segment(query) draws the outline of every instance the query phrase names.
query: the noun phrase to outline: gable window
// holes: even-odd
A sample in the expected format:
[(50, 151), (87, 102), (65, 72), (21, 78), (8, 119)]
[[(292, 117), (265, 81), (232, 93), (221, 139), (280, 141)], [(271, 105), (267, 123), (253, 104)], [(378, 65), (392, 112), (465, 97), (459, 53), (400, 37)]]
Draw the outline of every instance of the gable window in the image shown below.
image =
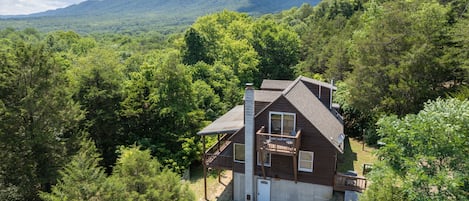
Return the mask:
[(235, 162), (239, 162), (244, 163), (245, 161), (245, 146), (244, 144), (234, 143), (233, 144), (233, 150), (234, 158), (233, 158)]
[(296, 120), (296, 116), (294, 113), (274, 112), (270, 112), (270, 122), (269, 133), (274, 134), (289, 135), (296, 134), (295, 129)]
[(300, 171), (309, 172), (313, 172), (313, 166), (314, 152), (306, 151), (299, 151), (298, 163), (299, 165), (298, 170)]
[[(263, 158), (262, 158), (264, 162), (264, 166), (270, 167), (271, 165), (271, 154), (267, 152), (263, 152)], [(260, 156), (260, 152), (257, 152), (257, 165), (261, 166), (262, 165)]]

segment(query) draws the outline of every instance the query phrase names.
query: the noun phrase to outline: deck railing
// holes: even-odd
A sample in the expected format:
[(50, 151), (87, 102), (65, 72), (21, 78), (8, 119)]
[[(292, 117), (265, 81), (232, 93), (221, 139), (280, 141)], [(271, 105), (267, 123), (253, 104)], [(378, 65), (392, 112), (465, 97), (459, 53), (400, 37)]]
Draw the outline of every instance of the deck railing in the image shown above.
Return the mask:
[(217, 143), (212, 146), (208, 149), (204, 155), (205, 159), (205, 162), (207, 167), (216, 168), (227, 169), (231, 169), (233, 161), (233, 159), (232, 155), (222, 155), (223, 151), (231, 144), (231, 135), (225, 135), (217, 141)]
[(301, 130), (299, 130), (293, 135), (287, 135), (273, 134), (265, 133), (265, 127), (263, 126), (256, 132), (257, 144), (257, 148), (267, 152), (285, 155), (296, 155), (300, 147), (301, 143)]
[(367, 187), (368, 183), (366, 178), (365, 177), (357, 176), (346, 175), (341, 173), (337, 173), (335, 176), (334, 181), (334, 190), (339, 191), (343, 191), (347, 190), (352, 191), (363, 192)]

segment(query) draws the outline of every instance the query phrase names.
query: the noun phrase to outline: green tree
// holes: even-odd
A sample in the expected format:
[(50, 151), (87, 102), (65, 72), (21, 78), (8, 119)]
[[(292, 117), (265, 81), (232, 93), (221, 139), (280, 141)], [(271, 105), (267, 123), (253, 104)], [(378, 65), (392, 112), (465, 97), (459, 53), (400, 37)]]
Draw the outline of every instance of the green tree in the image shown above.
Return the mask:
[(184, 38), (185, 46), (183, 50), (183, 58), (182, 62), (187, 65), (191, 65), (195, 64), (200, 61), (202, 61), (209, 64), (212, 64), (214, 59), (213, 58), (209, 58), (207, 55), (209, 51), (207, 47), (207, 43), (205, 38), (201, 35), (195, 29), (191, 27), (186, 32)]
[(262, 19), (255, 22), (253, 29), (253, 46), (259, 55), (260, 59), (259, 70), (260, 74), (255, 81), (258, 87), (263, 79), (294, 79), (294, 74), (293, 67), (298, 63), (299, 57), (299, 51), (300, 43), (299, 36), (288, 27), (284, 25), (278, 24), (271, 20), (264, 20)]
[(295, 68), (296, 75), (306, 75), (312, 77), (315, 73), (323, 74), (326, 79), (343, 80), (352, 69), (352, 66), (349, 61), (349, 56), (350, 42), (354, 31), (360, 28), (359, 19), (363, 9), (361, 0), (353, 1), (331, 0), (321, 1), (309, 15), (302, 20), (305, 24), (304, 28), (300, 29), (299, 34), (301, 39), (300, 56), (301, 60)]
[(114, 182), (118, 182), (124, 184), (125, 188), (124, 193), (127, 200), (194, 200), (195, 196), (191, 191), (186, 184), (181, 183), (181, 179), (177, 174), (162, 166), (156, 159), (152, 157), (149, 150), (140, 151), (140, 147), (134, 147), (126, 148), (122, 147), (120, 150), (120, 156), (116, 164), (113, 174), (110, 178), (114, 178)]
[(437, 2), (415, 1), (390, 1), (380, 5), (375, 2), (368, 4), (370, 5), (362, 16), (363, 27), (354, 33), (352, 43), (351, 62), (355, 68), (348, 80), (351, 96), (350, 102), (355, 107), (363, 111), (378, 113), (394, 113), (400, 115), (418, 112), (426, 100), (435, 98), (450, 90), (446, 83), (454, 81), (454, 74), (451, 68), (440, 61), (444, 54), (443, 48), (449, 41), (447, 35), (448, 9)]
[(103, 184), (107, 178), (103, 168), (99, 165), (101, 158), (93, 141), (89, 139), (84, 138), (80, 144), (80, 149), (68, 164), (59, 172), (61, 177), (56, 185), (52, 187), (52, 191), (49, 193), (41, 191), (40, 196), (43, 200), (48, 201), (75, 200), (103, 200)]
[(15, 42), (12, 47), (0, 52), (0, 77), (2, 78), (0, 86), (0, 147), (0, 177), (4, 186), (16, 186), (23, 199), (28, 200), (38, 200), (37, 190), (50, 190), (50, 186), (56, 181), (58, 169), (62, 166), (67, 159), (67, 146), (74, 142), (73, 133), (77, 126), (78, 121), (83, 117), (78, 105), (72, 100), (67, 79), (65, 75), (66, 60), (47, 51), (43, 44), (20, 42)]
[(202, 80), (206, 82), (220, 98), (224, 106), (222, 112), (236, 105), (241, 103), (242, 99), (242, 92), (240, 88), (239, 89), (240, 82), (238, 78), (235, 74), (232, 68), (217, 61), (213, 65), (209, 65), (202, 62), (200, 62), (192, 66), (191, 71), (192, 69), (193, 80)]
[(87, 130), (91, 138), (96, 141), (96, 145), (104, 158), (103, 163), (107, 169), (110, 173), (110, 167), (114, 164), (117, 157), (115, 153), (117, 146), (125, 144), (127, 139), (121, 132), (121, 126), (119, 114), (120, 107), (120, 103), (123, 99), (122, 90), (122, 84), (124, 80), (123, 67), (118, 54), (112, 50), (102, 48), (90, 50), (86, 56), (80, 57), (69, 71), (71, 78), (74, 82), (76, 91), (74, 95), (74, 99), (81, 104), (83, 110), (86, 111), (86, 115), (81, 124), (82, 128)]
[(201, 80), (196, 80), (192, 85), (194, 93), (195, 99), (197, 108), (203, 110), (207, 119), (212, 121), (216, 119), (218, 117), (222, 115), (225, 109), (224, 105), (220, 100), (220, 98), (214, 91), (205, 81)]
[[(398, 193), (405, 200), (469, 200), (469, 179), (467, 154), (469, 150), (467, 143), (469, 136), (469, 100), (448, 99), (444, 100), (440, 99), (425, 103), (424, 109), (417, 114), (409, 114), (402, 118), (395, 116), (384, 117), (378, 121), (378, 133), (386, 145), (377, 151), (377, 156), (382, 159), (382, 164), (377, 167), (377, 175), (371, 178), (371, 183), (379, 185), (364, 192), (364, 200), (379, 200), (372, 197), (382, 193)], [(397, 177), (388, 181), (393, 183), (383, 183), (390, 188), (382, 189), (379, 184), (383, 182), (383, 176), (387, 178)]]
[[(163, 163), (170, 165), (177, 171), (182, 171), (194, 158), (188, 159), (176, 158), (177, 153), (182, 151), (181, 146), (185, 139), (193, 136), (194, 132), (202, 127), (201, 120), (205, 118), (203, 112), (196, 107), (192, 85), (192, 78), (186, 66), (180, 63), (180, 58), (176, 51), (169, 50), (168, 52), (156, 52), (149, 55), (147, 62), (143, 64), (138, 72), (134, 72), (130, 74), (131, 78), (125, 84), (124, 88), (125, 98), (122, 103), (122, 107), (121, 114), (123, 118), (124, 129), (124, 133), (130, 135), (132, 140), (147, 148), (150, 148), (155, 155), (159, 156)], [(178, 161), (173, 164), (173, 160)]]

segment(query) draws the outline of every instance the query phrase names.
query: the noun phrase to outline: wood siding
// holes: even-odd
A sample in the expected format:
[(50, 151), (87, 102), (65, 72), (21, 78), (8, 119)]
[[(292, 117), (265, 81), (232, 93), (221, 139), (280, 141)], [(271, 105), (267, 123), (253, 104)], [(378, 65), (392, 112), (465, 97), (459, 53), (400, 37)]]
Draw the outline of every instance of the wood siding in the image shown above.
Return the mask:
[[(312, 83), (307, 82), (303, 82), (308, 89), (319, 98), (319, 99), (328, 109), (330, 106), (330, 97), (331, 89), (327, 87), (322, 86), (320, 91), (319, 88), (320, 86)], [(319, 91), (321, 92), (321, 95), (319, 95)]]
[[(298, 110), (287, 101), (284, 97), (280, 97), (277, 101), (261, 113), (257, 114), (255, 118), (255, 128), (256, 130), (265, 125), (268, 130), (269, 122), (269, 111), (296, 113), (296, 129), (302, 129), (302, 137), (300, 150), (305, 151), (310, 151), (314, 152), (313, 167), (313, 173), (298, 171), (298, 181), (302, 182), (333, 186), (333, 182), (336, 168), (336, 150), (330, 143), (309, 121), (304, 118)], [(298, 160), (298, 158), (293, 159), (293, 157), (271, 154), (271, 167), (265, 167), (266, 175), (268, 177), (291, 180), (294, 180), (293, 165), (293, 160)], [(244, 129), (242, 129), (233, 136), (232, 142), (237, 143), (244, 143)], [(244, 163), (235, 163), (233, 165), (233, 170), (236, 172), (244, 173)], [(256, 165), (255, 174), (261, 176), (262, 176), (261, 166), (257, 166), (257, 154), (255, 154)]]
[(269, 102), (264, 102), (256, 101), (255, 104), (255, 114), (257, 114), (268, 105), (271, 103)]

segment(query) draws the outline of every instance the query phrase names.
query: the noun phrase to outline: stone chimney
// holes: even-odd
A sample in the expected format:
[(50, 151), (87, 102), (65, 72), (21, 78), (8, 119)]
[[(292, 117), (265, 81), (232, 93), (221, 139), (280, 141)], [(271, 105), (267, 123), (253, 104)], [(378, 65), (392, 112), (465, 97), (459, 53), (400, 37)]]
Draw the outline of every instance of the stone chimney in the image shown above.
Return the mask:
[(254, 104), (255, 106), (253, 83), (247, 83), (245, 93), (244, 111), (245, 133), (245, 199), (246, 201), (250, 200), (254, 200), (254, 184), (253, 186), (254, 180), (254, 139), (255, 141), (254, 134)]

